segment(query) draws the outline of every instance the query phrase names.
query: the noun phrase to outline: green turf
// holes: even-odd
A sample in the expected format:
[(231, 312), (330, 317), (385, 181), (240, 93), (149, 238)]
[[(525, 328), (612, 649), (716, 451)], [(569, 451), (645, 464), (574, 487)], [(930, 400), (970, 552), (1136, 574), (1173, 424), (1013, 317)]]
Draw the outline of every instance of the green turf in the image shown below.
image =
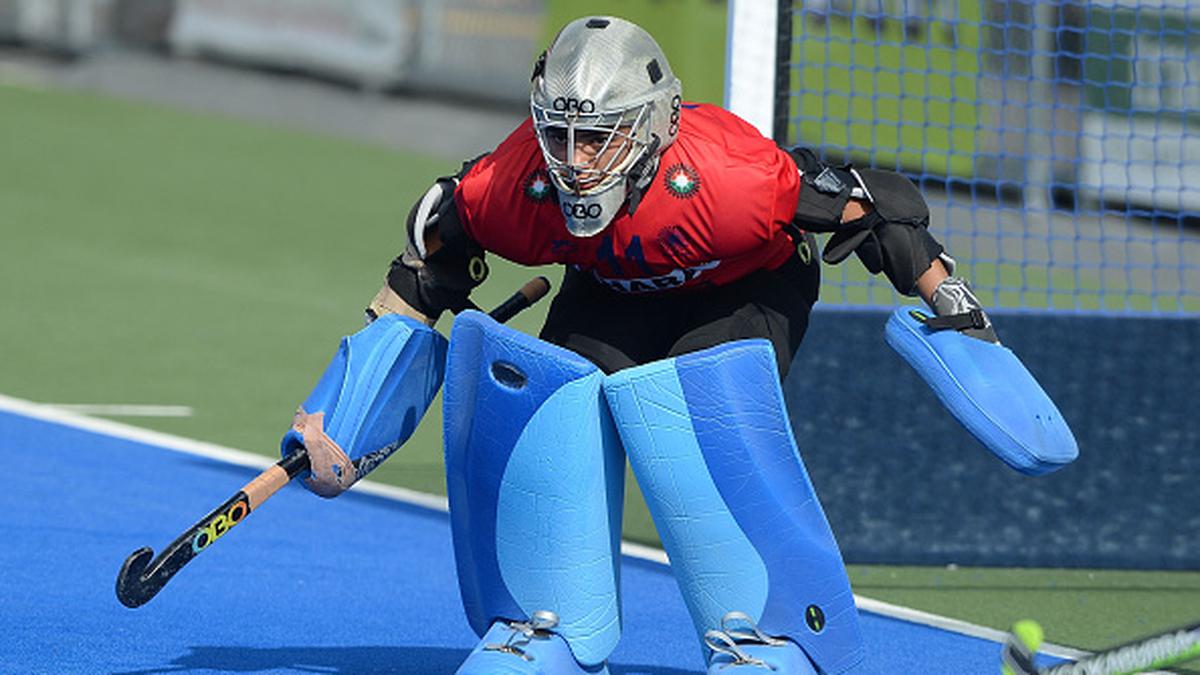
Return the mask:
[(442, 166), (431, 161), (350, 144), (79, 95), (0, 89), (6, 121), (0, 142), (5, 154), (0, 176), (0, 210), (8, 254), (0, 278), (11, 299), (9, 319), (20, 316), (19, 329), (5, 331), (3, 340), (10, 367), (4, 371), (4, 391), (37, 400), (61, 402), (168, 402), (195, 406), (195, 418), (156, 422), (167, 430), (269, 452), (299, 393), (308, 389), (342, 333), (356, 329), (358, 313), (403, 237), (397, 213), (412, 196), (407, 188)]
[[(43, 402), (181, 404), (196, 409), (192, 418), (131, 420), (142, 426), (271, 455), (295, 408), (314, 384), (342, 336), (361, 326), (361, 309), (380, 285), (388, 262), (403, 245), (402, 215), (432, 177), (454, 167), (429, 158), (235, 121), (79, 94), (0, 86), (0, 149), (0, 225), (6, 254), (0, 269), (5, 331), (0, 331), (0, 393)], [(1200, 574), (1140, 574), (1104, 572), (853, 567), (850, 574), (861, 594), (1000, 628), (1025, 615), (1044, 621), (1050, 641), (1093, 648), (1196, 617), (1188, 614), (1200, 605)], [(406, 447), (371, 478), (431, 492), (443, 492), (438, 410), (433, 410)], [(493, 306), (533, 272), (496, 262), (492, 278), (476, 296), (481, 305)], [(654, 531), (635, 489), (630, 489), (625, 532), (629, 538), (654, 543)], [(513, 321), (521, 329), (533, 333), (547, 310), (544, 302)], [(224, 499), (228, 486), (213, 486), (214, 500)]]
[[(1066, 570), (851, 566), (849, 572), (855, 592), (861, 595), (976, 623), (1005, 629), (1018, 619), (1035, 618), (1045, 629), (1047, 642), (1096, 651), (1200, 621), (1200, 572), (1146, 572), (1099, 570)], [(1192, 661), (1187, 668), (1178, 668), (1179, 672), (1200, 673), (1200, 661)]]

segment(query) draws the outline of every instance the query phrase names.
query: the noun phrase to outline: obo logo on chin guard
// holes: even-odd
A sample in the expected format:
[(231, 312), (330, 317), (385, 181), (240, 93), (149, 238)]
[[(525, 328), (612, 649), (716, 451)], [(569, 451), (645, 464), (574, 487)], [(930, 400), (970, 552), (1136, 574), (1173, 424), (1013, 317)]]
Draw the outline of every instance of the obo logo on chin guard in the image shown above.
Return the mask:
[(194, 553), (199, 553), (241, 521), (250, 511), (248, 498), (242, 495), (240, 499), (236, 502), (226, 511), (218, 515), (206, 524), (203, 529), (196, 534), (192, 541), (191, 547)]
[(603, 214), (603, 209), (600, 204), (585, 204), (582, 202), (562, 202), (562, 208), (564, 215), (578, 219), (589, 218), (598, 218)]

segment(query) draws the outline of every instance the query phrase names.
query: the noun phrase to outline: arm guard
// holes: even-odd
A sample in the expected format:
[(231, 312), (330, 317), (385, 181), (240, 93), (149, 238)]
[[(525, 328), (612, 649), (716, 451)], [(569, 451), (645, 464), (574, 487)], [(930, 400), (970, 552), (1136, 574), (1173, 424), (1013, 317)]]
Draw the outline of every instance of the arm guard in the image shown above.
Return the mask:
[(835, 232), (842, 228), (842, 213), (851, 197), (865, 197), (865, 193), (860, 187), (854, 195), (857, 182), (849, 167), (837, 168), (828, 166), (809, 148), (796, 147), (787, 151), (800, 170), (802, 186), (793, 221), (798, 226), (811, 232)]
[(488, 272), (484, 250), (470, 238), (460, 217), (454, 199), (454, 192), (461, 179), (479, 158), (465, 164), (456, 175), (438, 178), (435, 183), (411, 209), (406, 224), (409, 242), (406, 250), (391, 263), (387, 279), (387, 286), (407, 304), (431, 320), (435, 320), (447, 308), (455, 313), (472, 306), (468, 298), (471, 291), (486, 279)]
[[(834, 233), (824, 248), (823, 259), (830, 264), (838, 264), (855, 251), (870, 273), (884, 273), (898, 291), (907, 296), (915, 295), (916, 280), (945, 249), (928, 233), (929, 211), (923, 196), (910, 180), (897, 172), (873, 169), (835, 168), (825, 165), (811, 149), (795, 148), (789, 152), (802, 174), (802, 186), (793, 222), (799, 227), (812, 231)], [(873, 207), (864, 217), (843, 224), (840, 216), (850, 198), (866, 199)]]

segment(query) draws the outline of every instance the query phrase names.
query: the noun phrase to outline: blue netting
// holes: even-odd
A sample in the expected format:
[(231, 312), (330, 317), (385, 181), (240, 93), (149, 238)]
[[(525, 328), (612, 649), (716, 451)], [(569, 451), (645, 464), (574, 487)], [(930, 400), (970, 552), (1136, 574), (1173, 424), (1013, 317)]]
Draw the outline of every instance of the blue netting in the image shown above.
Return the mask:
[[(902, 170), (920, 183), (930, 201), (933, 228), (989, 305), (1036, 309), (1193, 315), (1200, 312), (1200, 8), (1185, 0), (1060, 2), (917, 0), (812, 0), (794, 5), (780, 27), (791, 31), (786, 142), (818, 147), (828, 159)], [(899, 300), (885, 280), (873, 279), (856, 262), (827, 271), (826, 303), (890, 305)]]

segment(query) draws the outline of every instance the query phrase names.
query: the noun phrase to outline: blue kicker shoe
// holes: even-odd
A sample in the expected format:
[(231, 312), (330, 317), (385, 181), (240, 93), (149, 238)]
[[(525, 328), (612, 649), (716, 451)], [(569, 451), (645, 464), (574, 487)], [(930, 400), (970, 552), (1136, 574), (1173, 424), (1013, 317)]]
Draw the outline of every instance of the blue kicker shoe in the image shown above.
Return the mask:
[[(790, 640), (768, 636), (761, 632), (750, 617), (740, 612), (729, 612), (722, 618), (720, 630), (713, 629), (706, 632), (704, 639), (712, 654), (709, 660), (708, 675), (747, 675), (770, 672), (780, 675), (817, 675), (817, 671), (799, 646)], [(735, 628), (738, 623), (745, 625), (746, 629)]]
[(610, 675), (604, 663), (591, 668), (582, 666), (576, 661), (564, 639), (551, 630), (558, 624), (559, 618), (554, 612), (538, 611), (529, 622), (510, 622), (501, 620), (494, 623), (458, 670), (455, 675)]

